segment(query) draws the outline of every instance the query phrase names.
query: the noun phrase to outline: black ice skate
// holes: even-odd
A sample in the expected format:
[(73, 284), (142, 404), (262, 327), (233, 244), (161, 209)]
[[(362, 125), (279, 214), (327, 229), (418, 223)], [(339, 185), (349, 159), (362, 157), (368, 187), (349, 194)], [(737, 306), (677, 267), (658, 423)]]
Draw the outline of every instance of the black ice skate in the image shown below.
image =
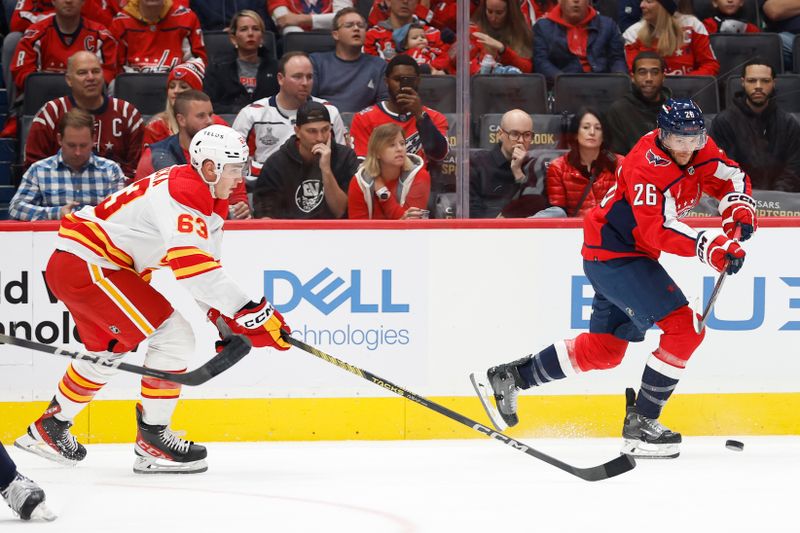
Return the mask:
[(629, 387), (626, 391), (626, 414), (622, 431), (624, 442), (622, 450), (623, 454), (631, 455), (637, 458), (650, 458), (665, 459), (678, 457), (680, 453), (679, 446), (682, 440), (681, 434), (672, 431), (665, 427), (656, 419), (648, 418), (639, 414), (635, 410), (635, 391)]
[[(528, 361), (531, 357), (530, 355), (508, 364), (502, 364), (488, 369), (486, 374), (488, 383), (482, 382), (473, 372), (470, 376), (472, 383), (490, 419), (497, 430), (501, 431), (518, 423), (517, 408), (517, 401), (519, 389), (524, 383), (518, 371), (518, 366)], [(489, 390), (494, 397), (496, 410), (489, 399)]]
[(56, 515), (51, 512), (45, 504), (45, 493), (35, 482), (22, 475), (17, 473), (15, 478), (8, 487), (0, 492), (3, 498), (11, 509), (15, 513), (23, 520), (42, 520), (51, 521), (55, 519)]
[(206, 462), (207, 452), (204, 446), (182, 439), (166, 425), (150, 425), (143, 422), (142, 415), (142, 405), (137, 403), (136, 408), (136, 413), (138, 429), (135, 447), (136, 459), (133, 468), (134, 472), (146, 474), (161, 473), (199, 473), (207, 471), (208, 467)]
[(70, 432), (72, 422), (57, 420), (54, 416), (62, 409), (54, 397), (49, 406), (42, 416), (28, 427), (27, 432), (15, 441), (15, 446), (24, 450), (53, 461), (71, 466), (84, 459), (87, 453), (85, 448)]

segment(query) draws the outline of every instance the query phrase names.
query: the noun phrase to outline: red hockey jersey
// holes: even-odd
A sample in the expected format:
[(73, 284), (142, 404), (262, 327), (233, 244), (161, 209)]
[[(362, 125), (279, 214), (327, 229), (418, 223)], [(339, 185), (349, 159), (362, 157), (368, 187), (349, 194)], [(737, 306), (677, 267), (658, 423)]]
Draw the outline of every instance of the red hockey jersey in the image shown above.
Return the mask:
[[(384, 102), (380, 102), (375, 105), (369, 107), (354, 115), (351, 125), (350, 132), (353, 143), (353, 148), (357, 156), (362, 157), (366, 156), (369, 138), (374, 128), (383, 124), (394, 122), (402, 128), (406, 139), (406, 147), (408, 153), (420, 155), (427, 162), (427, 157), (424, 152), (421, 139), (416, 124), (416, 118), (408, 115), (399, 115), (388, 110)], [(436, 127), (443, 135), (447, 136), (448, 125), (446, 117), (442, 114), (423, 105), (424, 110), (428, 115)]]
[[(24, 32), (29, 26), (53, 15), (54, 11), (52, 0), (18, 0), (10, 22), (10, 30), (14, 32)], [(114, 16), (120, 10), (117, 0), (86, 0), (81, 10), (81, 15), (108, 28)]]
[(582, 253), (584, 259), (603, 261), (623, 257), (649, 257), (657, 260), (662, 252), (683, 256), (695, 256), (698, 232), (679, 220), (697, 205), (703, 193), (718, 199), (732, 192), (751, 194), (750, 178), (709, 138), (705, 147), (697, 152), (689, 164), (683, 167), (678, 166), (656, 141), (658, 129), (642, 137), (617, 168), (616, 184), (611, 187), (599, 205), (584, 217), (584, 242)]
[[(667, 75), (706, 75), (717, 76), (720, 66), (711, 48), (709, 36), (705, 26), (695, 17), (691, 15), (679, 15), (678, 18), (683, 30), (683, 41), (674, 54), (664, 57)], [(650, 47), (645, 46), (638, 38), (638, 33), (645, 22), (641, 21), (629, 27), (623, 34), (627, 64), (630, 69), (637, 54), (643, 51), (655, 51), (658, 43), (657, 38), (652, 42)]]
[(23, 93), (25, 81), (30, 74), (38, 71), (65, 72), (68, 58), (76, 52), (87, 51), (96, 55), (100, 61), (106, 83), (110, 83), (116, 75), (117, 41), (105, 27), (93, 21), (83, 18), (76, 32), (71, 35), (61, 34), (54, 17), (50, 17), (28, 27), (17, 46), (11, 66), (12, 77), (19, 92)]
[[(104, 104), (98, 109), (91, 111), (94, 118), (95, 130), (95, 154), (116, 161), (121, 167), (127, 178), (133, 177), (142, 150), (143, 121), (139, 112), (131, 103), (116, 98), (106, 97)], [(56, 136), (60, 119), (70, 109), (75, 105), (72, 97), (65, 96), (46, 103), (34, 117), (25, 146), (25, 164), (26, 168), (38, 160), (54, 155), (59, 148)]]
[(194, 58), (199, 58), (207, 63), (207, 55), (199, 22), (195, 13), (186, 7), (173, 5), (166, 10), (164, 15), (157, 23), (152, 24), (144, 20), (138, 10), (138, 2), (130, 2), (114, 19), (111, 26), (111, 31), (118, 40), (118, 69), (127, 72), (166, 72), (175, 66)]
[[(381, 57), (387, 61), (391, 60), (396, 54), (396, 45), (393, 39), (393, 29), (388, 21), (384, 21), (368, 29), (366, 33), (364, 48), (365, 53)], [(429, 47), (440, 50), (442, 54), (447, 55), (450, 45), (445, 44), (441, 38), (441, 32), (437, 29), (431, 26), (423, 24)], [(417, 20), (415, 21), (421, 24), (421, 21)]]

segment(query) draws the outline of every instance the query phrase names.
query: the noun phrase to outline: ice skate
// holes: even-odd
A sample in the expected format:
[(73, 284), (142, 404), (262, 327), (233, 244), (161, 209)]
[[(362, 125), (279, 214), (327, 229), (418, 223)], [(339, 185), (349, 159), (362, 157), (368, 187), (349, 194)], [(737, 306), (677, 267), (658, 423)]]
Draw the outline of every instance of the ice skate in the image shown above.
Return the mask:
[(43, 415), (28, 427), (27, 432), (15, 441), (15, 446), (26, 451), (65, 465), (73, 466), (86, 457), (86, 449), (70, 432), (72, 422), (57, 420), (54, 415), (62, 409), (54, 397), (49, 406)]
[(624, 441), (622, 453), (639, 458), (669, 459), (678, 457), (680, 453), (679, 446), (682, 440), (681, 434), (672, 431), (664, 426), (656, 419), (650, 419), (635, 412), (635, 392), (631, 389), (626, 389), (626, 414), (622, 432)]
[(56, 515), (51, 512), (44, 503), (46, 498), (43, 490), (33, 481), (17, 472), (15, 478), (8, 487), (0, 492), (0, 493), (10, 508), (23, 520), (42, 520), (51, 521), (55, 519)]
[(491, 404), (487, 397), (488, 388), (486, 384), (478, 380), (474, 373), (470, 376), (474, 386), (491, 420), (498, 430), (506, 429), (497, 419), (497, 413), (506, 426), (513, 426), (518, 423), (517, 410), (517, 402), (519, 387), (524, 384), (517, 367), (527, 362), (532, 356), (528, 356), (507, 364), (503, 364), (489, 368), (487, 372), (488, 387), (490, 387), (495, 400), (496, 410), (491, 408)]
[(493, 394), (492, 390), (486, 379), (481, 379), (480, 373), (469, 373), (470, 380), (477, 395), (492, 424), (497, 431), (504, 431), (508, 427), (498, 410), (490, 398)]
[(206, 461), (207, 453), (206, 448), (193, 442), (182, 439), (166, 425), (150, 425), (143, 422), (141, 404), (137, 404), (136, 413), (138, 429), (135, 447), (136, 459), (133, 468), (135, 473), (149, 474), (170, 473), (184, 474), (205, 472), (208, 468)]

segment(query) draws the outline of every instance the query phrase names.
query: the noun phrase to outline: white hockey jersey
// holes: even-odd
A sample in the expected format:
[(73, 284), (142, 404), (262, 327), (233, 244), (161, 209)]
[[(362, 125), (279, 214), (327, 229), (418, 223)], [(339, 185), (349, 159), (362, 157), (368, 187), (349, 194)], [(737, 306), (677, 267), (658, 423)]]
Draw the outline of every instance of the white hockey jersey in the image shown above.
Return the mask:
[[(257, 178), (266, 159), (294, 134), (295, 115), (286, 115), (278, 108), (276, 95), (253, 102), (241, 110), (231, 126), (247, 140), (251, 154), (255, 154), (252, 162), (251, 179)], [(329, 111), (335, 142), (349, 147), (346, 137), (346, 129), (338, 109), (327, 101), (311, 96), (312, 101), (318, 102), (326, 106)]]
[(105, 268), (132, 270), (148, 282), (154, 269), (170, 268), (181, 285), (187, 288), (198, 302), (217, 309), (228, 317), (233, 315), (251, 300), (221, 267), (220, 260), (224, 219), (228, 210), (228, 200), (213, 200), (208, 186), (190, 165), (178, 165), (163, 169), (109, 196), (96, 206), (87, 206), (65, 217), (61, 223), (56, 248), (73, 254), (92, 264)]

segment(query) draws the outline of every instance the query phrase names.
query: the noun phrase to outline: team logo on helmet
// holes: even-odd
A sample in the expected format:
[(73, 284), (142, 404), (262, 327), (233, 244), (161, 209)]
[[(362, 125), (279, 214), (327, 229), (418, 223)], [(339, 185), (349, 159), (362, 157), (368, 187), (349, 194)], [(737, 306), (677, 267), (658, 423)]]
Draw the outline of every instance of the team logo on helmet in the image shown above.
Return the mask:
[(671, 164), (670, 160), (662, 157), (654, 153), (652, 149), (649, 149), (646, 154), (647, 159), (649, 164), (658, 167), (665, 167)]

